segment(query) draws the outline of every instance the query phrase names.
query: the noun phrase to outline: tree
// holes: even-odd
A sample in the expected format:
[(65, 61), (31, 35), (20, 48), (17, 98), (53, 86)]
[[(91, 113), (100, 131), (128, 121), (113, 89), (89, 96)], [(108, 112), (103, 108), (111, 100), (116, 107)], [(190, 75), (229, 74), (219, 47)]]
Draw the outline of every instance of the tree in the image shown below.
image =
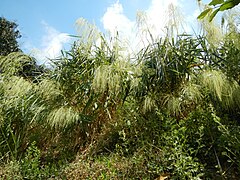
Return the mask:
[(0, 54), (1, 56), (5, 56), (11, 53), (12, 52), (17, 52), (21, 51), (18, 44), (17, 39), (21, 37), (19, 30), (17, 30), (17, 26), (19, 26), (14, 22), (9, 21), (3, 17), (0, 17)]
[(214, 8), (210, 7), (204, 10), (198, 17), (198, 19), (203, 19), (206, 15), (210, 14), (209, 19), (209, 21), (212, 21), (213, 19), (219, 11), (224, 11), (230, 9), (231, 9), (236, 6), (240, 3), (240, 0), (226, 0), (228, 1), (220, 0), (213, 0), (207, 5), (212, 6), (214, 6)]
[(38, 66), (35, 59), (23, 53), (18, 44), (17, 39), (21, 37), (19, 30), (17, 30), (18, 25), (14, 22), (9, 21), (3, 17), (0, 17), (0, 73), (5, 73), (22, 77), (26, 78), (35, 82), (36, 82), (39, 77), (46, 71), (46, 67), (45, 69), (44, 66)]

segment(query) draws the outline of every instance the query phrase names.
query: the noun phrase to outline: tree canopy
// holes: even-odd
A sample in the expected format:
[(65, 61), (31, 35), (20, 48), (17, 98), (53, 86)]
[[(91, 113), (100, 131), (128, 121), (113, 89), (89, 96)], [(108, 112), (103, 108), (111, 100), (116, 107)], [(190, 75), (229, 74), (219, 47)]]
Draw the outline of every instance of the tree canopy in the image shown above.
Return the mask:
[(27, 55), (22, 52), (17, 41), (17, 39), (21, 37), (20, 31), (17, 29), (18, 25), (14, 22), (10, 21), (3, 17), (1, 17), (0, 20), (0, 71), (2, 74), (6, 73), (14, 75), (17, 75), (35, 82), (41, 75), (45, 70), (44, 66), (40, 66), (36, 64), (36, 59)]
[(11, 53), (12, 52), (16, 52), (21, 51), (18, 44), (17, 39), (21, 37), (19, 30), (17, 29), (18, 25), (15, 22), (9, 21), (5, 18), (4, 17), (0, 17), (0, 55), (5, 56)]

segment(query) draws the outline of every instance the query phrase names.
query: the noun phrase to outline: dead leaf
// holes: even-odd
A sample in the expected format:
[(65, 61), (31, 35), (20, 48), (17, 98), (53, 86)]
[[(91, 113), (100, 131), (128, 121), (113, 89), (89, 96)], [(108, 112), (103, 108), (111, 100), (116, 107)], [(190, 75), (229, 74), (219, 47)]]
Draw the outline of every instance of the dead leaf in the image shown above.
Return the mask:
[(154, 180), (165, 180), (169, 178), (170, 177), (170, 173), (164, 173), (162, 174), (157, 178)]

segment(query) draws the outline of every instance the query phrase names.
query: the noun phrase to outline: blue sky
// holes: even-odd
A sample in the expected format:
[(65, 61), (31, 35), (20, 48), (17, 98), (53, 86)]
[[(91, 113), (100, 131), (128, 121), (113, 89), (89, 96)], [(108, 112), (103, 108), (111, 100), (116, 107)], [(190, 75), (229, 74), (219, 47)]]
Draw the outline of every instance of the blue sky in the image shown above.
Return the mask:
[(20, 31), (22, 35), (20, 42), (21, 47), (26, 53), (37, 52), (39, 59), (46, 57), (54, 58), (59, 54), (61, 49), (68, 47), (71, 42), (71, 38), (69, 38), (69, 34), (75, 35), (76, 33), (75, 23), (78, 18), (84, 18), (90, 22), (95, 24), (102, 32), (108, 32), (112, 35), (116, 29), (120, 31), (127, 38), (132, 36), (136, 22), (136, 13), (139, 11), (144, 11), (149, 18), (149, 23), (155, 27), (156, 34), (164, 29), (164, 24), (167, 18), (166, 12), (170, 4), (172, 4), (180, 9), (183, 15), (183, 19), (186, 21), (185, 30), (190, 31), (192, 27), (196, 27), (196, 18), (199, 13), (197, 1), (193, 0), (40, 0), (1, 0), (0, 15), (12, 21), (16, 21), (19, 26)]

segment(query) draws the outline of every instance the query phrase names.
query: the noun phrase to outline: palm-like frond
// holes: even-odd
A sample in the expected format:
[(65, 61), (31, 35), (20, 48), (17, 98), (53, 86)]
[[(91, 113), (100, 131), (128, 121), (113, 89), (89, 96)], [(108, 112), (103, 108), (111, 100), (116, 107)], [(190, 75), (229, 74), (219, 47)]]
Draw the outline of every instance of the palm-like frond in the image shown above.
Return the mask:
[(221, 101), (222, 100), (223, 90), (223, 89), (226, 84), (224, 83), (225, 81), (225, 76), (220, 71), (216, 71), (216, 70), (214, 71), (210, 71), (212, 72), (206, 71), (202, 74), (202, 79), (203, 77), (202, 81), (204, 85), (204, 86), (208, 87), (213, 94)]
[(23, 71), (23, 66), (31, 62), (32, 61), (30, 57), (20, 52), (13, 52), (6, 56), (1, 56), (0, 59), (0, 67), (1, 71), (5, 73), (9, 76), (14, 75), (18, 75), (18, 73)]
[(63, 128), (68, 126), (70, 124), (74, 124), (80, 120), (79, 114), (80, 113), (76, 111), (71, 107), (66, 107), (62, 106), (60, 107), (55, 109), (51, 111), (47, 117), (47, 121), (54, 127), (59, 127)]
[(213, 70), (209, 70), (211, 71), (206, 71), (202, 73), (201, 78), (201, 82), (203, 87), (207, 88), (207, 91), (217, 100), (222, 103), (223, 107), (230, 109), (234, 107), (235, 106), (239, 106), (239, 104), (234, 102), (239, 102), (240, 97), (238, 91), (239, 93), (239, 88), (240, 88), (237, 82), (233, 80), (229, 80), (225, 74), (222, 73), (224, 72)]
[(60, 96), (62, 96), (60, 89), (60, 86), (58, 82), (57, 82), (49, 79), (45, 79), (43, 80), (38, 84), (37, 88), (37, 92), (42, 99), (47, 102), (50, 101), (56, 100), (57, 102), (57, 98)]
[(221, 28), (218, 27), (216, 23), (212, 22), (207, 21), (209, 20), (204, 20), (203, 22), (202, 20), (202, 25), (204, 33), (204, 34), (206, 37), (211, 46), (215, 46), (215, 47), (219, 46), (222, 41), (223, 41), (224, 35), (221, 29)]
[(108, 90), (117, 96), (119, 93), (123, 93), (124, 92), (124, 88), (126, 88), (128, 82), (130, 83), (133, 78), (134, 75), (133, 68), (130, 63), (126, 60), (116, 60), (116, 61), (109, 65), (103, 65), (97, 68), (95, 74), (92, 85), (96, 92), (104, 92)]
[(142, 109), (144, 113), (149, 112), (151, 112), (154, 108), (156, 105), (156, 97), (154, 97), (154, 96), (149, 94), (149, 95), (146, 96), (143, 101), (143, 105)]
[(5, 81), (3, 86), (4, 86), (5, 95), (8, 97), (17, 97), (22, 98), (20, 97), (29, 93), (27, 92), (33, 88), (33, 87), (32, 83), (29, 82), (22, 78), (23, 77), (12, 76), (6, 81)]

